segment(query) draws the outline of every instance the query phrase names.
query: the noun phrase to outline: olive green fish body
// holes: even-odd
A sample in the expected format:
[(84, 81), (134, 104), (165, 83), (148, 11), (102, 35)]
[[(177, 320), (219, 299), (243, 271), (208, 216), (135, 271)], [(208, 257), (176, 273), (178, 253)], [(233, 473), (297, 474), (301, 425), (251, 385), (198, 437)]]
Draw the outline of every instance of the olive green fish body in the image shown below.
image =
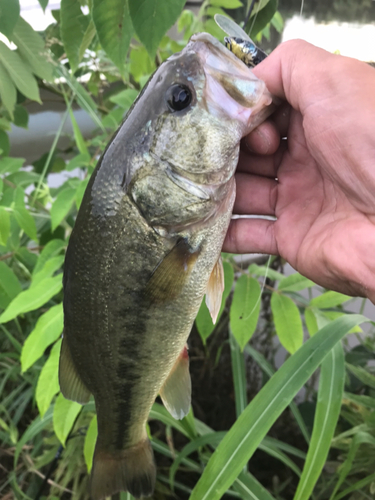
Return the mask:
[[(92, 474), (92, 497), (97, 500), (120, 490), (128, 490), (135, 496), (150, 495), (154, 488), (155, 468), (145, 426), (153, 402), (164, 386), (166, 407), (180, 419), (188, 410), (190, 394), (186, 387), (186, 362), (185, 344), (214, 268), (217, 264), (230, 218), (235, 195), (234, 171), (236, 167), (241, 137), (266, 116), (265, 109), (271, 100), (264, 86), (231, 54), (207, 34), (197, 35), (184, 50), (164, 63), (153, 76), (104, 153), (87, 187), (67, 251), (64, 276), (64, 334), (60, 368), (60, 385), (65, 397), (82, 402), (87, 401), (90, 393), (94, 395), (98, 417), (98, 435)], [(176, 403), (169, 401), (174, 382), (182, 386), (175, 393), (187, 393), (185, 400)], [(233, 73), (238, 71), (238, 81), (233, 82)]]

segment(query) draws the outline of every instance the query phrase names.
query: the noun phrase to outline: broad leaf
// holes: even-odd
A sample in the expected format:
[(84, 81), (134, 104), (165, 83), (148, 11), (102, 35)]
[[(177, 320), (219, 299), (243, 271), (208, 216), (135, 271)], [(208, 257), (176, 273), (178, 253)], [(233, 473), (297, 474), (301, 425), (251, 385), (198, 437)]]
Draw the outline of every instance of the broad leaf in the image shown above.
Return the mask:
[(4, 34), (6, 37), (11, 38), (12, 33), (15, 26), (19, 17), (20, 11), (20, 7), (19, 0), (0, 0), (0, 32)]
[(86, 51), (90, 45), (96, 33), (96, 31), (94, 23), (92, 19), (91, 19), (84, 34), (79, 50), (78, 58), (80, 62), (81, 61)]
[(335, 307), (353, 298), (352, 297), (333, 291), (327, 291), (321, 295), (312, 299), (310, 302), (310, 305), (322, 309)]
[(209, 461), (201, 477), (191, 495), (189, 500), (219, 500), (238, 476), (265, 436), (275, 421), (309, 378), (334, 346), (343, 338), (352, 327), (366, 320), (362, 315), (348, 315), (334, 321), (319, 331), (310, 339), (293, 355), (284, 364), (255, 397), (228, 432)]
[(75, 196), (76, 190), (72, 188), (68, 187), (61, 191), (58, 195), (51, 208), (51, 220), (52, 232), (57, 228), (64, 218), (69, 212), (73, 204)]
[(37, 274), (38, 272), (42, 270), (48, 260), (60, 254), (63, 249), (65, 248), (66, 244), (63, 240), (55, 239), (48, 242), (41, 252), (38, 259), (33, 272), (33, 275)]
[(10, 174), (18, 171), (23, 165), (25, 161), (25, 159), (21, 158), (8, 157), (0, 159), (0, 174)]
[(6, 69), (16, 86), (24, 96), (41, 103), (38, 87), (36, 81), (31, 72), (28, 65), (22, 60), (18, 53), (9, 49), (4, 43), (0, 41), (0, 61)]
[(36, 285), (24, 291), (17, 295), (0, 317), (0, 323), (4, 323), (10, 321), (20, 314), (22, 314), (37, 309), (46, 303), (62, 289), (62, 273), (52, 278), (47, 278)]
[(278, 0), (263, 0), (258, 4), (258, 8), (254, 10), (250, 19), (246, 27), (244, 28), (247, 33), (249, 33), (250, 38), (254, 39), (258, 33), (264, 29), (269, 23), (277, 10), (278, 4)]
[(80, 49), (87, 25), (85, 17), (81, 10), (79, 0), (61, 0), (60, 18), (61, 20), (61, 36), (67, 57), (68, 57), (72, 72), (73, 73), (77, 70), (79, 62), (79, 57)]
[(93, 9), (92, 14), (99, 40), (104, 50), (119, 69), (123, 73), (131, 38), (134, 30), (131, 22), (127, 0), (93, 0)]
[(274, 292), (271, 298), (271, 306), (276, 332), (279, 338), (280, 342), (288, 352), (293, 353), (297, 351), (301, 346), (303, 342), (303, 330), (302, 323), (299, 311), (292, 299), (281, 294)]
[(83, 449), (85, 461), (87, 468), (89, 474), (91, 471), (96, 441), (98, 432), (97, 427), (97, 419), (96, 414), (91, 421), (86, 434), (84, 445), (84, 451)]
[(126, 110), (128, 110), (132, 105), (138, 95), (137, 91), (133, 89), (126, 89), (115, 95), (110, 97), (110, 101), (115, 103)]
[(34, 74), (50, 82), (53, 80), (53, 65), (48, 61), (43, 39), (41, 37), (22, 17), (19, 17), (12, 35), (12, 40), (17, 46), (21, 56), (26, 63), (30, 66)]
[(58, 371), (59, 357), (61, 346), (61, 339), (52, 348), (48, 359), (42, 369), (39, 377), (36, 389), (36, 401), (41, 416), (42, 418), (50, 405), (53, 398), (59, 391)]
[(13, 210), (14, 215), (17, 222), (20, 227), (30, 238), (36, 242), (38, 241), (36, 226), (35, 221), (30, 212), (25, 208), (21, 206), (16, 206)]
[(14, 123), (16, 126), (21, 127), (27, 129), (28, 127), (29, 114), (25, 108), (26, 107), (24, 107), (20, 105), (16, 105), (14, 111)]
[(56, 341), (61, 334), (63, 329), (63, 313), (62, 304), (58, 304), (50, 309), (39, 318), (34, 328), (27, 338), (24, 344), (21, 355), (21, 361), (22, 371), (24, 372), (38, 360), (43, 354), (46, 348), (51, 344)]
[(0, 245), (6, 246), (9, 237), (10, 231), (10, 217), (8, 212), (5, 208), (0, 206)]
[(17, 93), (16, 88), (7, 70), (4, 65), (0, 62), (0, 97), (3, 104), (9, 113), (10, 117), (13, 119), (14, 106), (15, 106), (17, 98)]
[(230, 323), (232, 332), (242, 350), (249, 340), (255, 331), (259, 317), (261, 301), (261, 289), (258, 280), (249, 276), (250, 275), (243, 274), (237, 281), (230, 310)]
[[(22, 290), (21, 286), (16, 276), (10, 267), (4, 262), (0, 260), (0, 307), (5, 309), (9, 304)], [(3, 215), (2, 211), (0, 211), (0, 226), (1, 224), (1, 219)]]
[(228, 9), (235, 9), (241, 7), (242, 7), (242, 3), (238, 0), (210, 0), (210, 5), (221, 7)]
[(295, 273), (291, 275), (284, 278), (280, 281), (278, 286), (278, 290), (289, 291), (300, 291), (314, 286), (316, 284), (307, 278), (298, 273)]
[(66, 440), (70, 433), (78, 415), (83, 407), (79, 403), (65, 399), (63, 395), (60, 393), (57, 398), (55, 403), (53, 415), (53, 425), (55, 433), (61, 443), (65, 446)]
[(32, 281), (30, 287), (34, 287), (43, 280), (52, 276), (58, 270), (60, 270), (64, 261), (64, 256), (60, 255), (59, 256), (53, 257), (46, 262), (43, 268), (36, 273), (34, 272), (32, 277)]
[(158, 0), (129, 0), (129, 8), (132, 21), (135, 30), (141, 41), (144, 45), (152, 58), (154, 57), (157, 49), (162, 38), (168, 30), (177, 20), (185, 4), (185, 0), (170, 0), (166, 2)]

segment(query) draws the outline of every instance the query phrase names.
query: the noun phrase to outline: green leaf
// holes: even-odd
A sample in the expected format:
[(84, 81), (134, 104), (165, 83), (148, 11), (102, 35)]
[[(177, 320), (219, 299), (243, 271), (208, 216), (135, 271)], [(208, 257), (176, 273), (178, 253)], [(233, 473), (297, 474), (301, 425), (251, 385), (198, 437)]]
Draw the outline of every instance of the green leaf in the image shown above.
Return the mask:
[(44, 12), (48, 4), (49, 0), (38, 0), (41, 7), (42, 7), (42, 8)]
[(0, 154), (2, 154), (4, 156), (8, 156), (10, 149), (10, 144), (8, 135), (5, 131), (0, 129)]
[(21, 127), (27, 129), (28, 127), (29, 114), (25, 108), (25, 107), (20, 105), (16, 105), (14, 111), (14, 124), (19, 127)]
[(50, 211), (51, 217), (51, 226), (53, 231), (57, 228), (64, 218), (69, 212), (73, 204), (76, 192), (76, 189), (71, 188), (67, 187), (60, 192), (57, 197), (52, 206)]
[(274, 292), (271, 298), (271, 305), (275, 326), (276, 332), (279, 338), (280, 342), (288, 352), (293, 353), (297, 351), (301, 346), (303, 342), (303, 330), (302, 323), (299, 311), (292, 299), (281, 294)]
[(241, 2), (238, 0), (210, 0), (210, 5), (215, 6), (222, 7), (228, 9), (235, 9), (243, 6)]
[[(213, 331), (215, 327), (212, 321), (212, 319), (204, 299), (203, 300), (196, 319), (196, 326), (204, 344), (209, 336)], [(217, 325), (224, 309), (226, 301), (231, 291), (233, 283), (234, 277), (234, 271), (232, 266), (229, 263), (225, 262), (223, 263), (224, 275), (224, 289), (223, 293), (221, 306), (216, 323)]]
[(78, 125), (71, 108), (69, 108), (69, 112), (72, 124), (74, 135), (75, 141), (77, 145), (79, 152), (83, 155), (88, 156), (90, 157), (86, 144)]
[(89, 426), (85, 437), (84, 446), (84, 451), (83, 449), (85, 461), (87, 468), (89, 474), (92, 468), (93, 458), (98, 431), (97, 428), (97, 416), (95, 415), (92, 419)]
[(5, 158), (0, 159), (0, 174), (10, 174), (18, 171), (23, 165), (26, 159), (22, 158), (7, 157)]
[(299, 273), (295, 273), (291, 275), (284, 278), (279, 282), (278, 289), (279, 291), (283, 290), (284, 291), (300, 291), (314, 286), (315, 284), (314, 282), (306, 278)]
[[(0, 260), (0, 307), (5, 309), (9, 304), (22, 290), (21, 286), (16, 276), (10, 267), (4, 262)], [(0, 211), (0, 222), (3, 215)]]
[(52, 258), (47, 261), (42, 269), (37, 272), (38, 273), (33, 272), (32, 281), (30, 287), (34, 287), (40, 282), (45, 279), (50, 277), (58, 270), (60, 270), (64, 261), (64, 256), (60, 255)]
[(346, 362), (346, 366), (350, 372), (364, 384), (372, 388), (373, 389), (375, 389), (375, 376), (370, 373), (365, 369), (359, 366), (356, 366)]
[(86, 167), (88, 166), (91, 158), (89, 154), (79, 154), (70, 160), (66, 167), (66, 171), (71, 171), (77, 168), (81, 168)]
[(348, 399), (350, 401), (354, 402), (355, 404), (364, 406), (375, 410), (375, 398), (373, 397), (362, 395), (358, 395), (350, 393), (344, 393), (344, 399)]
[(61, 38), (63, 42), (65, 51), (68, 58), (73, 74), (77, 70), (79, 62), (79, 54), (86, 28), (86, 20), (84, 15), (81, 10), (79, 0), (61, 0), (61, 6), (60, 10), (61, 22), (60, 26)]
[(55, 433), (61, 443), (65, 446), (66, 439), (71, 431), (79, 413), (80, 413), (82, 407), (79, 403), (65, 399), (63, 395), (60, 393), (57, 398), (55, 403), (53, 415), (53, 425)]
[(361, 444), (363, 444), (375, 446), (375, 440), (373, 436), (367, 432), (358, 432), (353, 438), (351, 442), (348, 454), (346, 459), (339, 469), (339, 478), (331, 495), (329, 500), (333, 500), (338, 490), (343, 483), (345, 479), (352, 469), (352, 465), (357, 452)]
[(42, 270), (48, 260), (60, 254), (63, 249), (65, 248), (66, 244), (63, 240), (58, 239), (54, 239), (49, 241), (43, 249), (40, 254), (37, 262), (33, 271), (33, 275), (35, 275)]
[(134, 31), (129, 12), (128, 0), (93, 0), (93, 9), (92, 14), (100, 44), (109, 57), (120, 70), (123, 73), (131, 38)]
[(62, 285), (62, 273), (52, 278), (47, 278), (36, 285), (18, 294), (9, 305), (0, 317), (0, 323), (5, 323), (13, 319), (19, 315), (36, 309), (48, 302), (53, 296), (60, 292)]
[(130, 14), (134, 28), (141, 41), (144, 45), (152, 58), (154, 57), (157, 49), (162, 38), (168, 30), (177, 20), (185, 4), (185, 0), (169, 0), (167, 3), (159, 0), (129, 0), (129, 6)]
[(231, 361), (233, 381), (235, 396), (236, 413), (237, 419), (246, 407), (248, 402), (247, 395), (247, 386), (246, 371), (245, 364), (244, 355), (241, 351), (240, 347), (234, 336), (230, 330), (229, 336), (231, 355)]
[(0, 206), (0, 245), (6, 246), (9, 237), (10, 231), (10, 217), (8, 212), (5, 208)]
[(29, 65), (35, 75), (50, 82), (53, 81), (53, 65), (48, 61), (48, 57), (42, 37), (20, 16), (13, 32), (11, 39), (17, 46), (22, 59)]
[[(260, 2), (258, 9), (254, 9), (251, 17), (247, 25), (244, 30), (249, 34), (250, 38), (254, 39), (258, 33), (262, 31), (269, 23), (277, 10), (278, 4), (278, 0), (263, 0), (263, 2)], [(266, 4), (262, 9), (262, 5)]]
[(306, 308), (305, 311), (305, 322), (310, 336), (313, 336), (318, 330), (319, 329), (316, 317), (313, 309), (311, 308)]
[(145, 76), (149, 75), (155, 71), (155, 66), (154, 62), (150, 57), (146, 49), (142, 46), (139, 46), (131, 50), (130, 57), (130, 71), (133, 77), (136, 82), (141, 83)]
[(127, 110), (131, 107), (138, 95), (138, 91), (137, 91), (133, 89), (126, 89), (113, 96), (111, 96), (109, 100), (114, 103)]
[(244, 466), (253, 454), (272, 425), (320, 364), (333, 347), (343, 338), (352, 327), (366, 320), (362, 315), (348, 315), (334, 321), (329, 325), (323, 328), (304, 344), (295, 354), (290, 357), (255, 397), (228, 432), (212, 456), (191, 495), (189, 500), (219, 500), (238, 476)]
[(320, 475), (325, 464), (334, 434), (340, 412), (344, 386), (345, 376), (344, 351), (340, 342), (338, 342), (322, 362), (318, 394), (318, 398), (314, 421), (314, 425), (309, 448), (300, 480), (293, 500), (309, 500)]
[(243, 274), (238, 280), (235, 287), (232, 304), (230, 310), (230, 320), (231, 330), (242, 350), (248, 342), (255, 331), (258, 322), (261, 302), (261, 289), (258, 280), (249, 276), (250, 275)]
[(321, 295), (312, 299), (309, 305), (322, 309), (335, 307), (353, 298), (352, 297), (333, 291), (327, 291)]
[(37, 384), (35, 398), (36, 396), (36, 401), (41, 417), (43, 417), (50, 405), (53, 398), (59, 391), (58, 370), (60, 350), (61, 348), (61, 339), (52, 348), (48, 359), (42, 369)]
[(17, 52), (9, 49), (4, 43), (0, 41), (0, 62), (4, 65), (10, 76), (16, 86), (24, 96), (41, 103), (38, 87), (35, 79), (30, 70), (28, 65), (23, 61)]
[(96, 31), (94, 23), (92, 19), (91, 19), (84, 34), (79, 50), (78, 58), (80, 62), (81, 61), (86, 51), (90, 45), (96, 33)]
[(17, 93), (16, 88), (7, 70), (4, 65), (0, 61), (0, 96), (1, 100), (8, 112), (12, 120), (14, 117), (14, 107), (16, 103), (17, 97)]
[(21, 360), (22, 372), (24, 372), (38, 360), (43, 354), (46, 348), (51, 344), (56, 341), (61, 334), (63, 329), (63, 311), (62, 304), (58, 304), (50, 309), (39, 318), (34, 328), (27, 338), (24, 344), (21, 355)]
[(274, 281), (276, 281), (284, 279), (285, 277), (283, 274), (267, 266), (259, 266), (256, 264), (251, 264), (249, 267), (249, 273), (252, 275), (257, 276), (261, 276), (266, 277)]
[(20, 9), (19, 0), (0, 0), (0, 32), (4, 34), (6, 37), (10, 38), (19, 17)]
[(35, 240), (33, 241), (38, 242), (37, 232), (36, 227), (35, 220), (27, 209), (21, 206), (16, 206), (13, 210), (14, 215), (17, 222), (21, 229), (28, 235), (30, 239)]

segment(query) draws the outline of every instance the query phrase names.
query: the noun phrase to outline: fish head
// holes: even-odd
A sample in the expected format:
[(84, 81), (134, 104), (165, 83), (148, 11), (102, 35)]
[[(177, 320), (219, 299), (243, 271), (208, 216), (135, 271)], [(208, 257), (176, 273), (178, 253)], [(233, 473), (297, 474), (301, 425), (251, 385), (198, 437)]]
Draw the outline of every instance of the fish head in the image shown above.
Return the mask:
[(158, 136), (153, 145), (153, 153), (171, 164), (173, 169), (191, 180), (200, 184), (223, 184), (233, 175), (237, 160), (240, 140), (264, 120), (272, 111), (272, 97), (263, 81), (259, 79), (234, 55), (214, 37), (206, 33), (200, 33), (193, 36), (183, 51), (170, 57), (159, 69), (157, 80), (160, 85), (157, 100), (165, 105), (165, 112), (160, 114), (154, 126), (158, 131)]
[[(118, 176), (116, 183), (121, 179), (122, 188), (128, 193), (149, 225), (176, 228), (208, 219), (217, 212), (217, 208), (228, 196), (233, 201), (233, 177), (237, 165), (241, 138), (262, 122), (272, 111), (272, 98), (263, 81), (259, 80), (248, 67), (215, 38), (206, 33), (195, 34), (181, 52), (173, 55), (159, 67), (143, 90), (102, 158), (111, 169), (118, 165)], [(231, 207), (229, 202), (225, 205), (230, 212)]]

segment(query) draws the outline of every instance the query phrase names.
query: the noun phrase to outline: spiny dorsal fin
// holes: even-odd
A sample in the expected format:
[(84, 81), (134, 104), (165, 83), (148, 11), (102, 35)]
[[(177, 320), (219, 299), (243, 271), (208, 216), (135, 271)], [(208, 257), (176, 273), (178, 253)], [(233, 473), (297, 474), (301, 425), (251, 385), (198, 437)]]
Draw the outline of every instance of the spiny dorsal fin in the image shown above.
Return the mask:
[(176, 299), (181, 292), (188, 278), (200, 252), (200, 249), (192, 251), (188, 243), (185, 239), (180, 239), (169, 253), (162, 260), (155, 269), (146, 287), (145, 293), (152, 303), (164, 303)]
[(224, 272), (222, 260), (220, 256), (215, 265), (210, 276), (207, 287), (205, 300), (214, 324), (215, 324), (220, 310), (222, 300), (222, 296), (224, 289)]
[(160, 391), (160, 396), (166, 408), (175, 419), (182, 419), (188, 414), (191, 402), (191, 382), (189, 370), (189, 358), (187, 348), (187, 346), (185, 346), (175, 363), (170, 373), (164, 383)]
[(74, 365), (66, 338), (63, 336), (59, 364), (59, 382), (61, 391), (65, 398), (83, 404), (88, 402), (91, 394), (82, 381)]

